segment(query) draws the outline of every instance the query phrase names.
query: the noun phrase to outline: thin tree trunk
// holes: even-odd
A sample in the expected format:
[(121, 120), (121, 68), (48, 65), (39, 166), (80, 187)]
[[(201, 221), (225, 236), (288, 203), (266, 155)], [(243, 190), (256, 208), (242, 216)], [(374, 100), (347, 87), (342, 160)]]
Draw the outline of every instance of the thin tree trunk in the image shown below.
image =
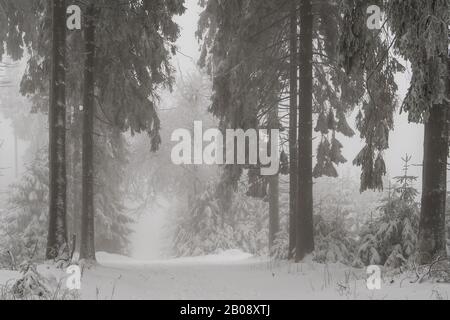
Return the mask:
[(308, 254), (314, 251), (313, 210), (312, 147), (312, 103), (313, 75), (312, 71), (313, 49), (313, 22), (312, 5), (311, 0), (301, 0), (300, 5), (300, 85), (299, 89), (300, 93), (299, 136), (298, 155), (298, 202), (296, 260), (298, 262), (302, 260)]
[(296, 240), (296, 226), (297, 204), (297, 183), (298, 179), (297, 162), (297, 137), (298, 115), (298, 35), (297, 30), (298, 26), (297, 5), (297, 0), (293, 0), (291, 9), (292, 13), (290, 25), (290, 107), (290, 113), (289, 117), (290, 121), (289, 142), (290, 157), (289, 161), (290, 177), (290, 194), (289, 198), (290, 203), (289, 226), (289, 253), (288, 258), (293, 259), (295, 254)]
[(82, 203), (81, 234), (80, 259), (95, 261), (95, 245), (94, 222), (94, 141), (93, 137), (94, 121), (94, 87), (95, 83), (94, 78), (95, 50), (95, 9), (94, 4), (90, 4), (87, 9), (86, 16), (85, 36), (86, 52), (84, 84), (84, 105), (83, 128), (83, 146), (82, 165), (83, 169), (82, 180)]
[(69, 114), (67, 117), (67, 121), (66, 125), (70, 133), (67, 138), (66, 145), (66, 165), (68, 173), (67, 174), (67, 230), (69, 236), (73, 234), (75, 229), (73, 223), (74, 219), (75, 203), (73, 196), (75, 174), (74, 167), (75, 160), (74, 159), (74, 111), (71, 109), (69, 109)]
[(79, 169), (79, 165), (81, 162), (81, 124), (82, 126), (81, 112), (75, 107), (73, 115), (73, 123), (71, 129), (71, 142), (72, 146), (71, 151), (71, 171), (72, 183), (71, 202), (72, 226), (71, 225), (72, 232), (76, 237), (78, 243), (82, 235), (79, 234), (80, 230), (80, 226), (81, 208), (80, 203), (82, 203), (81, 191), (80, 184), (80, 179), (81, 175)]
[(53, 17), (52, 61), (51, 96), (49, 110), (49, 167), (50, 175), (49, 179), (50, 183), (49, 190), (49, 221), (48, 238), (46, 252), (47, 259), (54, 259), (70, 252), (67, 243), (67, 231), (66, 212), (67, 208), (66, 197), (67, 188), (66, 165), (66, 152), (65, 148), (66, 140), (66, 122), (65, 69), (66, 63), (65, 59), (66, 21), (66, 6), (64, 0), (53, 0), (51, 4)]
[[(279, 205), (279, 172), (274, 175), (268, 177), (269, 181), (269, 251), (271, 254), (277, 235), (280, 230)], [(269, 129), (279, 129), (278, 106), (273, 106), (269, 114)], [(269, 144), (271, 148), (268, 150), (272, 150), (272, 144), (275, 142), (270, 139)], [(272, 136), (269, 132), (270, 138)], [(271, 155), (272, 157), (275, 155)]]

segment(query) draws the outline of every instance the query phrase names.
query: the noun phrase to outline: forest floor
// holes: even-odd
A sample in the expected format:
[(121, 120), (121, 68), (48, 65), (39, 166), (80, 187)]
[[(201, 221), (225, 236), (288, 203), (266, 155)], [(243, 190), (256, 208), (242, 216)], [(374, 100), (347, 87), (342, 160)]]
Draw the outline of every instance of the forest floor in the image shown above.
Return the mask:
[[(80, 295), (82, 299), (96, 300), (128, 299), (149, 299), (208, 300), (212, 299), (225, 300), (254, 300), (303, 299), (307, 300), (318, 299), (357, 299), (361, 300), (374, 299), (439, 299), (448, 300), (450, 296), (450, 285), (431, 282), (417, 283), (417, 275), (410, 273), (384, 275), (381, 290), (369, 291), (366, 286), (366, 271), (361, 269), (353, 269), (340, 264), (322, 265), (310, 261), (300, 264), (281, 262), (275, 263), (237, 251), (227, 251), (222, 254), (195, 258), (185, 258), (166, 261), (137, 261), (126, 257), (101, 253), (97, 254), (99, 265), (84, 271)], [(19, 276), (16, 272), (0, 271), (0, 284)]]

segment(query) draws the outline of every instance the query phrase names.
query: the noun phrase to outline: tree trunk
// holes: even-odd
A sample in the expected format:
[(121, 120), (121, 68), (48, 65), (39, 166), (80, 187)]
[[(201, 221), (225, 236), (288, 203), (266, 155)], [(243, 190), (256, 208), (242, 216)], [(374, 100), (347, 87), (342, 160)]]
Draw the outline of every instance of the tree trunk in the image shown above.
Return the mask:
[[(269, 177), (268, 176), (269, 184), (269, 244), (269, 252), (272, 253), (272, 250), (275, 243), (276, 237), (280, 230), (279, 207), (279, 174), (277, 173)], [(269, 129), (279, 129), (278, 108), (277, 106), (273, 106), (269, 114)], [(270, 138), (269, 142), (270, 150), (272, 150), (272, 144), (273, 142)], [(269, 131), (269, 136), (272, 136)]]
[(52, 24), (53, 36), (52, 42), (53, 46), (52, 51), (52, 61), (51, 94), (49, 110), (49, 179), (50, 183), (49, 190), (49, 221), (48, 238), (46, 252), (47, 259), (54, 259), (70, 253), (67, 243), (67, 231), (66, 212), (67, 208), (66, 197), (67, 186), (66, 167), (66, 152), (65, 148), (66, 136), (66, 122), (65, 69), (66, 63), (65, 59), (66, 21), (66, 6), (64, 0), (52, 0), (52, 9), (53, 20)]
[(448, 123), (448, 104), (437, 105), (432, 108), (429, 118), (425, 125), (424, 151), (423, 174), (423, 184), (420, 219), (418, 244), (420, 264), (428, 264), (438, 257), (447, 257), (446, 244), (446, 224), (445, 220), (446, 210), (447, 184), (447, 168), (449, 132)]
[(290, 127), (289, 134), (289, 153), (290, 157), (289, 162), (290, 176), (289, 199), (290, 203), (289, 226), (289, 259), (293, 259), (295, 254), (296, 240), (296, 226), (297, 204), (297, 182), (298, 178), (297, 163), (297, 142), (298, 110), (298, 35), (297, 30), (298, 26), (297, 9), (297, 0), (293, 0), (291, 9), (292, 13), (290, 24), (290, 112), (289, 117), (290, 121), (289, 126)]
[(81, 208), (80, 203), (82, 203), (81, 190), (81, 173), (80, 169), (81, 157), (82, 153), (81, 151), (82, 147), (81, 142), (82, 118), (82, 114), (77, 106), (74, 110), (73, 117), (73, 121), (71, 129), (71, 143), (72, 147), (71, 150), (71, 175), (72, 185), (71, 200), (72, 232), (71, 234), (76, 236), (77, 242), (77, 246), (81, 237), (80, 232), (80, 228)]
[(311, 0), (301, 0), (300, 5), (300, 85), (299, 89), (300, 93), (299, 125), (298, 166), (298, 202), (296, 260), (298, 262), (302, 260), (308, 254), (314, 251), (313, 212), (313, 185), (312, 172), (313, 168), (312, 161), (312, 114), (313, 80), (312, 76), (313, 44), (313, 22), (312, 5)]
[(93, 136), (95, 107), (94, 104), (94, 88), (95, 84), (94, 77), (95, 51), (95, 9), (94, 4), (90, 4), (87, 9), (86, 16), (85, 37), (86, 55), (84, 75), (84, 94), (83, 129), (83, 145), (82, 166), (83, 170), (82, 179), (82, 206), (81, 229), (80, 259), (95, 261), (95, 253), (94, 214), (94, 141)]

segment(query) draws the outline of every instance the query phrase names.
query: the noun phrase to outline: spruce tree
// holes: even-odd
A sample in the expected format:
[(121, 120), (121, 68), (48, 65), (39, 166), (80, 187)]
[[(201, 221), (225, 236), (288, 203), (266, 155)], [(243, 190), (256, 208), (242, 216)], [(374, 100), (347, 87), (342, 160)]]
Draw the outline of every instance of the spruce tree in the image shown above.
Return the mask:
[(66, 61), (66, 2), (63, 0), (53, 0), (51, 4), (52, 10), (52, 70), (49, 113), (49, 128), (50, 132), (49, 145), (49, 172), (50, 176), (49, 191), (49, 223), (46, 259), (53, 259), (66, 256), (69, 250), (67, 234), (67, 205), (66, 201), (67, 191), (66, 162), (66, 85), (66, 70), (67, 66)]
[[(370, 30), (367, 26), (367, 2), (360, 0), (342, 1), (341, 8), (344, 17), (341, 34), (339, 41), (339, 51), (338, 58), (340, 66), (344, 68), (349, 77), (363, 85), (363, 89), (357, 98), (362, 106), (357, 116), (357, 128), (365, 144), (363, 148), (354, 160), (354, 165), (361, 167), (361, 192), (368, 190), (383, 190), (383, 178), (386, 174), (386, 165), (384, 159), (384, 151), (389, 148), (389, 136), (394, 127), (394, 115), (398, 104), (397, 95), (398, 86), (395, 81), (395, 73), (406, 71), (391, 50), (394, 42), (386, 28), (379, 30)], [(380, 1), (373, 4), (380, 5)]]
[(313, 162), (312, 155), (313, 143), (312, 139), (313, 123), (313, 29), (313, 19), (312, 4), (311, 0), (300, 0), (300, 80), (299, 90), (300, 94), (299, 101), (299, 118), (298, 149), (299, 153), (298, 160), (298, 215), (296, 221), (297, 225), (296, 262), (302, 261), (306, 254), (313, 252), (314, 248), (313, 221)]
[[(203, 48), (200, 64), (206, 67), (213, 78), (214, 88), (211, 112), (220, 119), (225, 127), (238, 128), (256, 128), (270, 108), (268, 97), (273, 88), (279, 88), (278, 99), (281, 110), (285, 107), (284, 102), (290, 100), (292, 110), (296, 108), (296, 99), (290, 96), (289, 80), (295, 82), (293, 75), (300, 66), (293, 58), (295, 48), (291, 43), (294, 30), (293, 17), (297, 11), (302, 14), (297, 4), (289, 1), (282, 4), (272, 0), (257, 1), (245, 0), (220, 4), (215, 0), (203, 1), (205, 9), (200, 18), (198, 34), (203, 41)], [(361, 79), (349, 78), (337, 65), (337, 38), (343, 27), (340, 7), (331, 0), (314, 4), (314, 13), (308, 22), (310, 2), (303, 11), (305, 24), (312, 25), (311, 33), (308, 38), (313, 56), (308, 60), (308, 54), (304, 54), (303, 64), (311, 66), (311, 80), (304, 75), (301, 84), (310, 85), (312, 90), (300, 90), (300, 94), (305, 95), (304, 99), (300, 99), (300, 104), (307, 106), (307, 110), (300, 108), (299, 112), (306, 112), (299, 129), (302, 136), (297, 137), (291, 134), (290, 141), (292, 147), (298, 139), (302, 139), (304, 152), (298, 155), (297, 162), (301, 160), (303, 171), (297, 173), (303, 177), (303, 186), (296, 191), (295, 203), (301, 197), (302, 215), (306, 217), (306, 223), (298, 219), (296, 229), (305, 228), (306, 239), (298, 239), (306, 249), (300, 249), (298, 253), (299, 259), (313, 249), (312, 176), (317, 177), (327, 175), (336, 176), (335, 166), (345, 161), (341, 153), (342, 146), (338, 140), (337, 133), (352, 137), (354, 133), (347, 122), (346, 116), (361, 100), (364, 93), (364, 87)], [(318, 114), (327, 118), (332, 115), (324, 128), (319, 122), (315, 131), (323, 136), (327, 135), (319, 147), (322, 151), (316, 169), (312, 167), (313, 152), (312, 148), (313, 114)], [(226, 184), (235, 184), (241, 176), (243, 167), (233, 166), (226, 171), (222, 181)], [(294, 125), (295, 113), (289, 114), (289, 110), (280, 111), (280, 118), (285, 118), (286, 112), (292, 120), (291, 133)], [(230, 195), (226, 188), (222, 188), (220, 195)], [(303, 47), (309, 44), (300, 42), (298, 46)], [(327, 146), (326, 140), (334, 142)], [(297, 207), (296, 216), (301, 211)], [(292, 204), (291, 214), (294, 209)]]
[(371, 219), (363, 229), (360, 235), (361, 241), (357, 254), (357, 260), (353, 263), (358, 266), (376, 264), (380, 264), (390, 268), (398, 268), (410, 262), (415, 258), (416, 249), (418, 237), (417, 236), (419, 224), (419, 206), (417, 202), (418, 191), (414, 187), (417, 177), (409, 175), (411, 156), (406, 155), (402, 160), (404, 164), (403, 169), (403, 175), (394, 178), (395, 182), (387, 189), (387, 193), (378, 209), (380, 216)]
[(448, 1), (419, 1), (411, 2), (393, 1), (387, 5), (387, 12), (392, 24), (392, 29), (397, 39), (395, 45), (403, 56), (411, 62), (413, 76), (408, 94), (403, 105), (403, 110), (408, 112), (410, 120), (414, 122), (423, 122), (425, 127), (424, 140), (423, 181), (419, 235), (419, 263), (425, 264), (433, 261), (438, 257), (447, 257), (445, 221), (447, 189), (447, 162), (449, 151), (448, 99), (450, 88), (449, 32), (448, 27), (450, 16)]
[[(82, 116), (87, 120), (86, 128), (97, 128), (96, 120), (110, 125), (110, 133), (117, 129), (121, 132), (129, 131), (133, 134), (146, 132), (151, 140), (151, 150), (156, 151), (161, 141), (159, 136), (160, 122), (156, 109), (158, 98), (158, 89), (162, 87), (171, 87), (173, 70), (169, 63), (170, 57), (177, 51), (174, 44), (179, 34), (179, 29), (172, 16), (184, 13), (183, 0), (138, 1), (131, 0), (126, 3), (115, 1), (95, 1), (96, 9), (103, 8), (96, 17), (96, 42), (94, 47), (89, 40), (87, 60), (91, 67), (85, 68), (88, 80), (82, 87), (80, 80), (85, 78), (80, 68), (66, 68), (67, 103), (75, 110), (81, 105), (83, 106)], [(21, 59), (25, 50), (33, 53), (28, 60), (28, 67), (22, 81), (21, 91), (33, 100), (35, 110), (47, 111), (49, 88), (45, 83), (49, 78), (51, 62), (50, 58), (51, 14), (47, 1), (35, 0), (30, 7), (29, 1), (18, 1), (7, 5), (6, 12), (9, 18), (7, 33), (0, 32), (0, 40), (6, 44), (6, 53), (15, 59)], [(84, 234), (89, 236), (89, 241), (80, 241), (87, 244), (90, 259), (94, 258), (93, 237), (93, 217), (94, 177), (93, 170), (94, 152), (84, 152), (86, 173), (85, 186), (85, 216), (89, 222), (84, 224)], [(66, 42), (69, 49), (66, 56), (69, 66), (84, 64), (85, 48), (82, 33), (92, 34), (92, 28), (85, 28), (84, 32), (73, 31), (67, 32)], [(80, 118), (74, 112), (69, 115), (72, 130), (70, 135), (71, 143), (71, 174), (81, 175), (74, 162), (81, 156), (75, 149), (81, 128)], [(78, 189), (76, 185), (79, 181), (72, 177), (71, 203), (79, 204)], [(94, 130), (87, 130), (84, 136), (88, 151), (93, 151), (93, 138)], [(107, 143), (114, 143), (121, 140), (111, 136)], [(119, 210), (110, 214), (122, 217), (118, 205), (114, 207)], [(72, 224), (76, 222), (78, 214), (73, 214)], [(85, 101), (79, 100), (84, 91), (86, 97)], [(78, 3), (86, 13), (85, 3)], [(125, 223), (127, 219), (120, 218), (113, 221), (121, 221)], [(65, 25), (66, 7), (62, 16)], [(106, 157), (110, 161), (115, 161)]]
[(82, 200), (81, 233), (80, 259), (84, 259), (92, 261), (96, 261), (95, 250), (95, 243), (94, 196), (94, 143), (95, 87), (94, 73), (95, 69), (96, 41), (96, 5), (92, 2), (87, 5), (85, 16), (86, 22), (84, 27), (85, 57), (84, 71), (83, 114), (82, 157)]
[(298, 18), (297, 1), (291, 1), (290, 34), (290, 75), (289, 84), (290, 88), (289, 131), (289, 179), (290, 183), (289, 190), (289, 200), (290, 204), (289, 211), (289, 259), (293, 258), (295, 254), (296, 242), (296, 234), (297, 222), (296, 224), (297, 208), (298, 176), (298, 164), (297, 160), (298, 154), (297, 144), (298, 112), (298, 27)]
[[(67, 189), (66, 168), (66, 109), (66, 19), (66, 5), (64, 0), (58, 0), (47, 2), (37, 0), (32, 2), (19, 0), (15, 2), (2, 2), (1, 11), (8, 18), (3, 21), (4, 27), (0, 35), (0, 42), (5, 45), (7, 55), (16, 61), (23, 57), (25, 50), (36, 53), (30, 60), (28, 70), (39, 68), (43, 66), (36, 63), (39, 56), (46, 58), (45, 70), (47, 76), (34, 83), (27, 82), (27, 85), (31, 85), (36, 91), (47, 90), (48, 94), (46, 99), (39, 101), (41, 108), (48, 111), (49, 119), (49, 172), (50, 178), (49, 189), (49, 223), (46, 255), (48, 259), (67, 258), (68, 251), (66, 218), (67, 213), (66, 194)], [(46, 53), (41, 56), (39, 51), (44, 47), (44, 38), (46, 42)], [(41, 25), (42, 33), (36, 32), (36, 25)], [(3, 44), (0, 51), (3, 55)], [(23, 85), (28, 80), (24, 79)]]
[[(385, 165), (380, 153), (374, 157), (374, 150), (382, 151), (389, 146), (389, 130), (393, 127), (392, 115), (395, 105), (385, 103), (386, 96), (383, 92), (396, 92), (397, 86), (382, 87), (377, 75), (392, 78), (392, 72), (399, 69), (392, 57), (391, 48), (397, 49), (401, 56), (411, 63), (412, 77), (410, 88), (402, 106), (402, 111), (408, 112), (410, 122), (425, 123), (425, 133), (422, 200), (419, 239), (419, 263), (429, 263), (438, 256), (446, 256), (445, 225), (445, 213), (447, 186), (448, 131), (448, 93), (449, 87), (448, 38), (448, 25), (449, 13), (447, 1), (378, 1), (374, 3), (383, 7), (386, 13), (386, 26), (390, 26), (391, 39), (388, 34), (382, 39), (380, 32), (367, 30), (364, 13), (368, 5), (363, 1), (344, 1), (344, 6), (346, 11), (347, 31), (342, 38), (341, 45), (342, 61), (347, 70), (366, 75), (371, 102), (364, 107), (364, 111), (358, 118), (358, 126), (368, 144), (354, 162), (363, 167), (362, 182), (363, 190), (382, 187), (381, 177), (386, 171)], [(379, 54), (375, 64), (370, 62), (373, 51)]]

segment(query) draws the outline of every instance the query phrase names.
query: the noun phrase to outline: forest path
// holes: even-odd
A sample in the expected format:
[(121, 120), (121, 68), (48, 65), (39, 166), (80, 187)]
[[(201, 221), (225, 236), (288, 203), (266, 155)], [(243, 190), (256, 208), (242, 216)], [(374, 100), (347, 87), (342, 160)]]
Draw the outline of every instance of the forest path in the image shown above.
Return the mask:
[(450, 295), (450, 286), (438, 284), (411, 284), (405, 275), (384, 280), (382, 291), (369, 291), (366, 287), (364, 270), (355, 270), (339, 264), (323, 265), (310, 262), (299, 264), (278, 263), (274, 265), (267, 261), (255, 258), (237, 251), (230, 251), (222, 255), (151, 262), (136, 261), (128, 258), (99, 253), (99, 266), (85, 272), (82, 284), (82, 299), (157, 299), (206, 300), (210, 299), (229, 300), (324, 299), (435, 299), (440, 298), (447, 299)]
[(131, 261), (111, 262), (103, 262), (99, 259), (102, 265), (87, 272), (83, 283), (87, 283), (87, 288), (83, 291), (83, 297), (93, 299), (97, 286), (99, 289), (99, 299), (123, 299), (224, 299), (279, 299), (306, 298), (311, 297), (309, 285), (305, 293), (305, 288), (296, 288), (291, 284), (298, 275), (290, 274), (285, 274), (278, 276), (276, 271), (272, 271), (268, 262), (258, 261), (241, 255), (242, 260), (237, 257), (227, 257), (231, 260), (192, 258), (151, 262), (135, 262)]

